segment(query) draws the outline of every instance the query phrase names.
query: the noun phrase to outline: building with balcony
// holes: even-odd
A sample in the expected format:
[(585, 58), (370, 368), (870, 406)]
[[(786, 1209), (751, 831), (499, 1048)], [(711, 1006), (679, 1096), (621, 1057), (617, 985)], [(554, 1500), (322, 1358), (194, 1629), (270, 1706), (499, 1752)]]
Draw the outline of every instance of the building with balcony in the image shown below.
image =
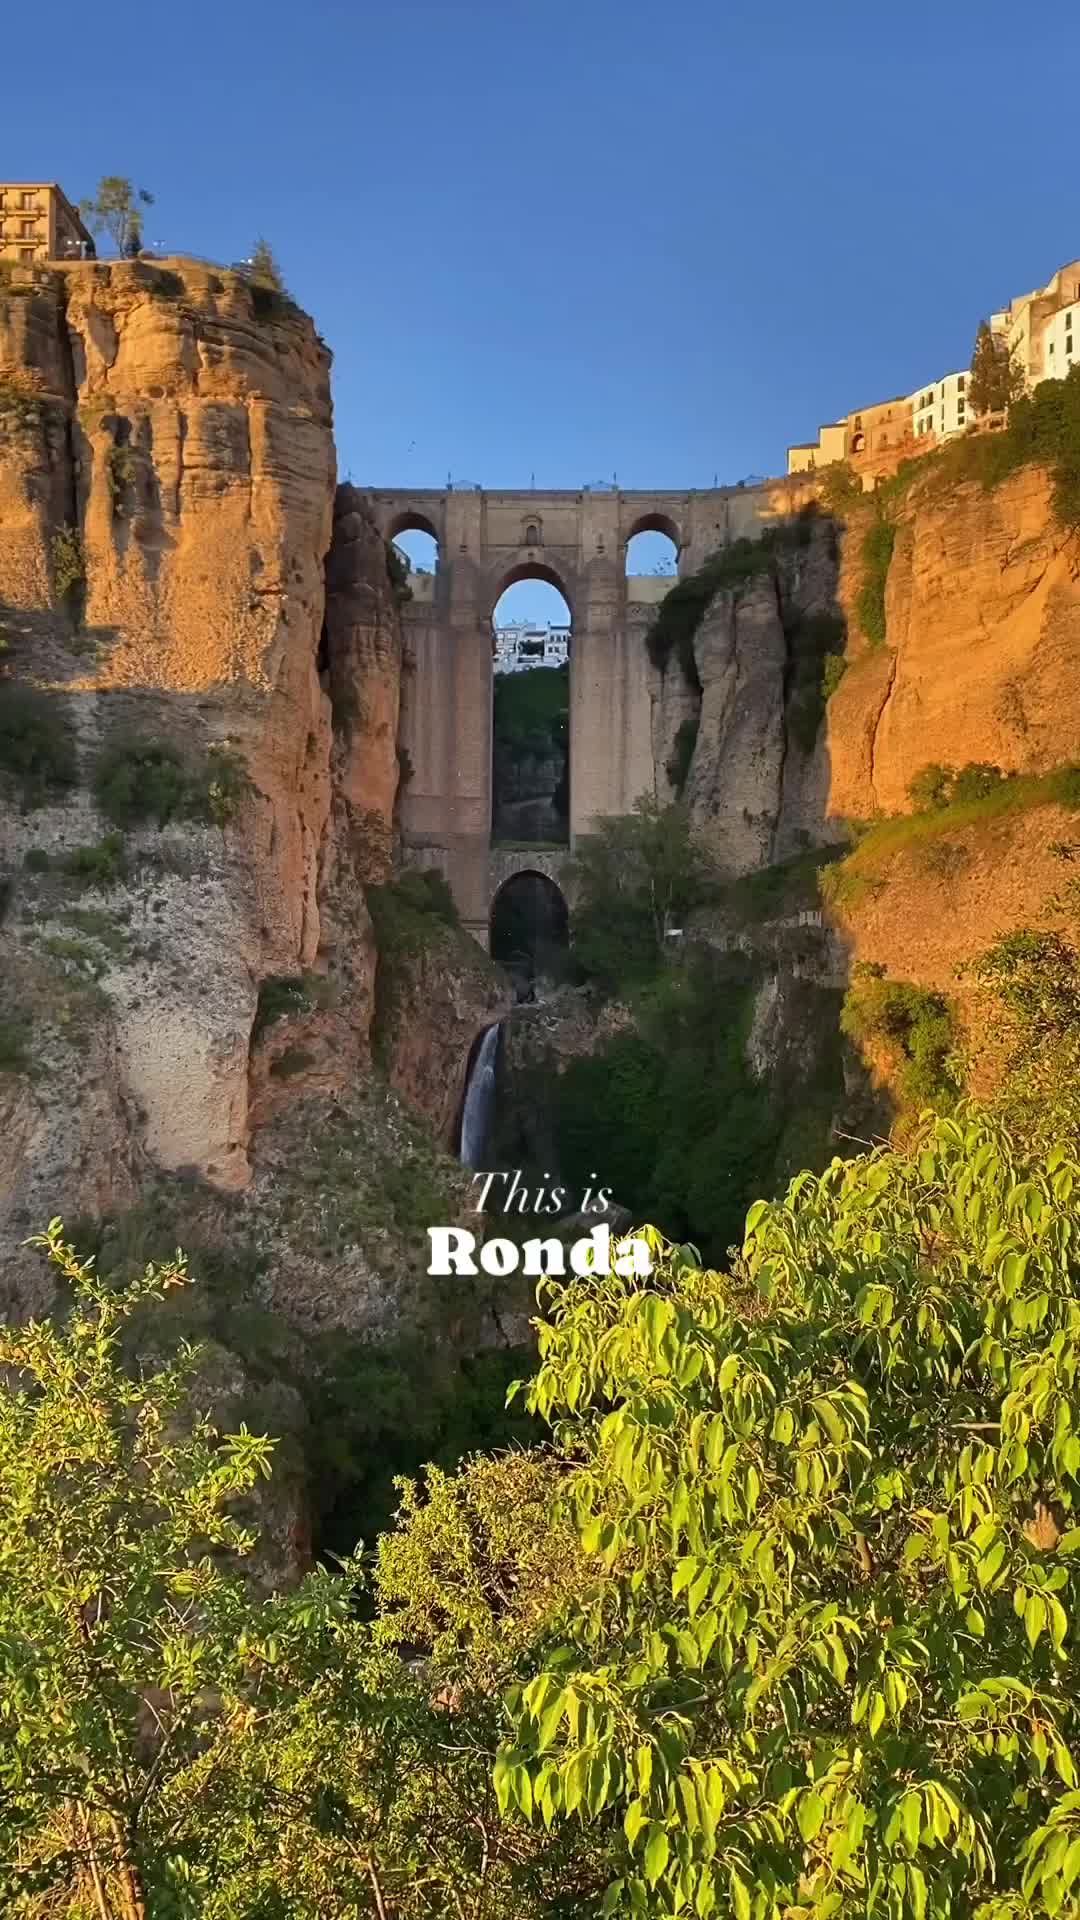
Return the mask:
[[(1045, 379), (1065, 376), (1077, 359), (1077, 349), (1067, 354), (1066, 347), (1077, 330), (1076, 308), (1080, 303), (1080, 261), (1073, 261), (1059, 269), (1044, 287), (1014, 299), (1007, 308), (993, 314), (990, 320), (991, 331), (1005, 342), (1012, 358), (1020, 368), (1028, 391)], [(1065, 327), (1066, 316), (1071, 316), (1071, 324)]]
[(57, 183), (0, 183), (0, 260), (27, 263), (95, 257), (94, 243), (79, 214)]

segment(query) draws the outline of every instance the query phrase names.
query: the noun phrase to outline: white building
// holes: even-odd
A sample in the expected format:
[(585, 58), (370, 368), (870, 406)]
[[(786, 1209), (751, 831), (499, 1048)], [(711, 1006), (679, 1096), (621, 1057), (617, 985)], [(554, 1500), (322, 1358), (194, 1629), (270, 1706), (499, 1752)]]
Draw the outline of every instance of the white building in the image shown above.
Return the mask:
[(569, 626), (534, 626), (527, 623), (517, 623), (496, 628), (494, 635), (494, 667), (496, 673), (513, 673), (538, 667), (559, 668), (568, 662), (571, 631)]
[(990, 325), (993, 333), (1004, 338), (1012, 356), (1023, 372), (1028, 391), (1043, 379), (1064, 377), (1080, 357), (1076, 345), (1069, 354), (1065, 349), (1077, 336), (1076, 308), (1080, 303), (1080, 261), (1074, 261), (1060, 268), (1044, 287), (1014, 299), (1006, 309), (991, 316)]
[(932, 433), (941, 439), (965, 430), (970, 418), (967, 402), (967, 387), (969, 374), (966, 370), (947, 374), (911, 395), (913, 430), (916, 439)]
[(1064, 378), (1074, 366), (1080, 365), (1080, 298), (1047, 317), (1041, 332), (1043, 378)]

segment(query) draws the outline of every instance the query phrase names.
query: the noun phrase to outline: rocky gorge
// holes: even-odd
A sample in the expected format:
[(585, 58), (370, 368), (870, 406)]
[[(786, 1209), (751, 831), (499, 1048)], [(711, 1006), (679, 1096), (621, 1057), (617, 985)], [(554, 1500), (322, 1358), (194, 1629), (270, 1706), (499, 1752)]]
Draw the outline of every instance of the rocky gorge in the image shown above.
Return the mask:
[[(45, 1269), (24, 1241), (56, 1214), (116, 1272), (184, 1245), (202, 1285), (175, 1306), (176, 1323), (206, 1338), (208, 1400), (292, 1436), (291, 1472), (276, 1477), (280, 1565), (297, 1565), (386, 1497), (387, 1467), (465, 1445), (455, 1414), (483, 1376), (493, 1405), (527, 1338), (528, 1300), (486, 1285), (435, 1293), (425, 1277), (424, 1229), (470, 1207), (455, 1135), (475, 1038), (511, 1007), (510, 980), (461, 929), (434, 879), (402, 866), (397, 821), (402, 589), (361, 491), (336, 484), (328, 350), (299, 308), (241, 275), (180, 260), (5, 269), (0, 285), (0, 1126), (0, 1273), (9, 1317), (50, 1305)], [(979, 1028), (980, 988), (955, 971), (1003, 932), (1029, 924), (1055, 895), (1073, 828), (1069, 792), (1051, 779), (1078, 755), (1075, 682), (1080, 640), (1080, 538), (1055, 517), (1046, 467), (1027, 463), (991, 489), (963, 475), (943, 490), (929, 471), (890, 506), (888, 540), (876, 539), (881, 502), (810, 497), (761, 543), (738, 543), (695, 583), (695, 614), (670, 645), (662, 606), (651, 639), (655, 800), (681, 802), (720, 879), (684, 936), (707, 958), (712, 1027), (735, 1039), (714, 1067), (746, 1115), (764, 1087), (771, 1117), (752, 1174), (775, 1181), (896, 1118), (899, 1055), (887, 1038), (860, 1047), (840, 1027), (840, 1002), (859, 966), (955, 999), (958, 1030)], [(545, 1172), (565, 1146), (557, 1105), (593, 1060), (617, 1091), (640, 1018), (630, 999), (569, 983), (509, 1022), (499, 1064), (499, 1153)], [(887, 841), (886, 823), (912, 818), (911, 782), (931, 765), (986, 765), (1025, 784), (1023, 807), (939, 813), (931, 827)], [(720, 1239), (746, 1199), (742, 1161), (714, 1223)], [(640, 1199), (629, 1159), (619, 1201)], [(526, 769), (548, 795), (558, 768)]]

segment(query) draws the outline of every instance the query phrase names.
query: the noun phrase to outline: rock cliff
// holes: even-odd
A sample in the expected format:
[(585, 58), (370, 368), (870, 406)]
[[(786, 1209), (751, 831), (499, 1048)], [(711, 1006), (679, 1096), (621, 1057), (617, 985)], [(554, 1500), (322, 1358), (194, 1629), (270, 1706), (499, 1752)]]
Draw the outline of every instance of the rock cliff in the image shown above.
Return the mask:
[(48, 1305), (49, 1280), (22, 1240), (57, 1212), (118, 1269), (184, 1243), (205, 1291), (197, 1324), (218, 1357), (208, 1389), (221, 1409), (272, 1386), (284, 1425), (297, 1383), (332, 1375), (338, 1356), (320, 1349), (322, 1338), (395, 1338), (427, 1324), (467, 1351), (502, 1337), (483, 1297), (436, 1301), (426, 1286), (426, 1224), (461, 1216), (468, 1182), (396, 1097), (396, 1086), (447, 1140), (471, 1039), (499, 997), (494, 971), (467, 936), (447, 925), (431, 980), (425, 942), (393, 970), (410, 1018), (390, 1052), (388, 1084), (372, 1072), (371, 1044), (380, 960), (367, 899), (393, 875), (402, 633), (386, 551), (358, 493), (335, 485), (327, 348), (291, 302), (234, 274), (180, 260), (7, 269), (0, 280), (0, 1118), (0, 1271), (4, 1310), (22, 1313)]
[(989, 762), (1007, 771), (1039, 772), (1077, 757), (1080, 740), (1075, 694), (1080, 656), (1080, 536), (1057, 525), (1050, 507), (1051, 480), (1043, 468), (1025, 466), (990, 493), (971, 481), (947, 492), (917, 481), (897, 513), (895, 542), (885, 589), (886, 645), (875, 648), (860, 635), (854, 611), (863, 571), (860, 549), (869, 510), (853, 513), (845, 537), (836, 597), (849, 614), (849, 669), (829, 704), (822, 750), (828, 765), (827, 814), (860, 819), (907, 809), (907, 783), (927, 763)]
[[(1010, 773), (1038, 773), (1076, 758), (1080, 747), (1074, 691), (1080, 659), (1080, 535), (1055, 524), (1047, 472), (1034, 466), (1022, 468), (991, 492), (970, 481), (943, 490), (931, 474), (916, 480), (893, 514), (893, 548), (884, 585), (884, 640), (865, 634), (858, 606), (866, 580), (865, 542), (876, 516), (873, 503), (857, 504), (839, 522), (824, 511), (806, 514), (774, 541), (769, 564), (718, 590), (708, 603), (692, 642), (692, 664), (670, 660), (653, 694), (657, 790), (670, 793), (677, 784), (722, 866), (735, 875), (789, 856), (808, 844), (834, 840), (847, 823), (907, 810), (909, 781), (926, 765), (986, 762)], [(670, 757), (677, 727), (687, 729), (693, 745), (680, 782), (671, 780)]]

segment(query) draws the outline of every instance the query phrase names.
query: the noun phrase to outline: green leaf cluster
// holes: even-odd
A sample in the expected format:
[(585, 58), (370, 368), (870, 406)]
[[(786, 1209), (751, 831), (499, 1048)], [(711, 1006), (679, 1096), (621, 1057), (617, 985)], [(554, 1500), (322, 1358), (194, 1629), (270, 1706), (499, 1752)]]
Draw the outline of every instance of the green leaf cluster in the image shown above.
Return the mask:
[(751, 1208), (742, 1255), (731, 1278), (700, 1271), (691, 1254), (651, 1238), (659, 1269), (646, 1286), (605, 1275), (550, 1287), (530, 1405), (550, 1421), (574, 1469), (564, 1495), (595, 1573), (529, 1678), (507, 1696), (514, 1723), (495, 1772), (501, 1806), (553, 1831), (580, 1823), (610, 1837), (609, 1913), (753, 1915), (753, 1919), (1046, 1915), (1073, 1911), (1080, 1868), (1080, 1706), (1074, 1670), (1080, 1545), (1080, 1166), (1061, 1150), (1029, 1156), (998, 1123), (974, 1112), (929, 1121), (910, 1155), (881, 1150), (796, 1179), (783, 1200)]

